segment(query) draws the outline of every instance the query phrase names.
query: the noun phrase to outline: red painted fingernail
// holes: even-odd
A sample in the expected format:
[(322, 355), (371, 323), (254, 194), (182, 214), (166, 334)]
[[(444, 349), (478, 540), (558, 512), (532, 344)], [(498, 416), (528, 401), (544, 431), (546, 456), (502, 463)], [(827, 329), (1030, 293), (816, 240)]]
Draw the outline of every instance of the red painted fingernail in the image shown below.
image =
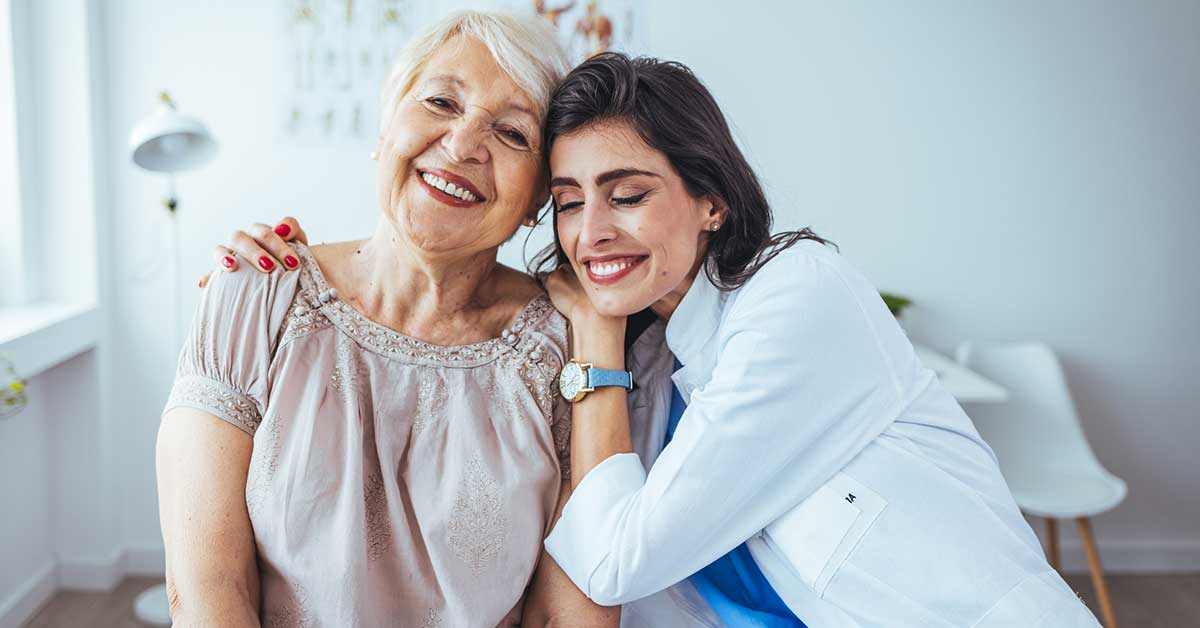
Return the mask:
[(203, 288), (204, 284), (204, 282), (202, 278), (198, 283), (198, 287)]
[(263, 270), (269, 271), (273, 269), (274, 264), (272, 260), (265, 256), (261, 256), (258, 261), (259, 265), (263, 268)]
[(290, 255), (286, 256), (284, 261), (286, 265), (290, 268), (295, 268), (298, 264), (298, 260), (293, 256)]
[(226, 256), (222, 258), (222, 264), (227, 268), (232, 268), (235, 262), (235, 260), (230, 256)]
[(281, 237), (286, 237), (290, 232), (290, 227), (286, 224), (280, 224), (274, 228), (274, 232)]

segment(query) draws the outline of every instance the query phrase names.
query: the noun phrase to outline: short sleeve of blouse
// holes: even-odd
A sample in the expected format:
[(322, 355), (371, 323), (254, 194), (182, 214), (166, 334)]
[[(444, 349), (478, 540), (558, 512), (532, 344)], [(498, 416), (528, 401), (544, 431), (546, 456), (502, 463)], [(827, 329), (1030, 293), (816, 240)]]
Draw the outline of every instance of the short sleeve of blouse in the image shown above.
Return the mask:
[(164, 412), (176, 407), (189, 407), (206, 412), (237, 427), (252, 436), (261, 421), (269, 393), (268, 375), (279, 334), (298, 286), (298, 272), (277, 272), (265, 274), (243, 266), (234, 272), (215, 271), (204, 290), (179, 358), (175, 381)]

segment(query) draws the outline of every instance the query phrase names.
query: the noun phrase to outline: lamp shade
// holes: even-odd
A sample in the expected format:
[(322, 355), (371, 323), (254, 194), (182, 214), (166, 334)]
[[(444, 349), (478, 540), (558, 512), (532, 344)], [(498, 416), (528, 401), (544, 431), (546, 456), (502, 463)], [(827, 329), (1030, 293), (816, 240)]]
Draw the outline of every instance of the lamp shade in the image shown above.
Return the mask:
[(205, 126), (196, 118), (182, 114), (164, 96), (164, 103), (152, 114), (136, 125), (130, 134), (129, 145), (134, 163), (143, 169), (159, 172), (179, 172), (203, 165), (215, 155), (217, 147), (215, 141)]

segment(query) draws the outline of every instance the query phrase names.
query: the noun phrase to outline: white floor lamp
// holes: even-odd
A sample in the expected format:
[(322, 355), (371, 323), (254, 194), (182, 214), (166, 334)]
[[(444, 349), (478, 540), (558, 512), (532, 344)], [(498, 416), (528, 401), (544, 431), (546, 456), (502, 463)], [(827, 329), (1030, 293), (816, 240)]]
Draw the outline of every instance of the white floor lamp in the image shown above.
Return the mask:
[[(178, 218), (179, 202), (175, 192), (174, 174), (206, 164), (215, 156), (217, 148), (215, 141), (203, 123), (195, 118), (181, 114), (167, 93), (160, 94), (161, 103), (156, 111), (136, 125), (130, 134), (129, 145), (133, 162), (142, 169), (166, 174), (168, 178), (168, 194), (163, 203), (168, 212), (171, 227), (170, 242), (172, 270), (170, 277), (172, 296), (173, 325), (172, 330), (173, 348), (178, 349), (182, 343), (182, 327), (181, 294), (182, 286)], [(164, 582), (145, 590), (136, 599), (134, 609), (138, 619), (149, 624), (170, 625), (169, 606)]]

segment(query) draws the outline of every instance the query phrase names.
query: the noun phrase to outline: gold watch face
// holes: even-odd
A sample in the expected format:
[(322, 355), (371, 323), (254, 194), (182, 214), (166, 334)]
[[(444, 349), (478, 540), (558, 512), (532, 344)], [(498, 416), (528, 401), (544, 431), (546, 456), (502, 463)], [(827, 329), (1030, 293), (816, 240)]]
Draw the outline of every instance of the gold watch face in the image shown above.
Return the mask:
[(561, 394), (567, 399), (571, 401), (577, 401), (582, 395), (581, 391), (584, 389), (584, 372), (579, 363), (572, 361), (568, 361), (563, 367), (560, 373), (559, 380), (559, 386)]

